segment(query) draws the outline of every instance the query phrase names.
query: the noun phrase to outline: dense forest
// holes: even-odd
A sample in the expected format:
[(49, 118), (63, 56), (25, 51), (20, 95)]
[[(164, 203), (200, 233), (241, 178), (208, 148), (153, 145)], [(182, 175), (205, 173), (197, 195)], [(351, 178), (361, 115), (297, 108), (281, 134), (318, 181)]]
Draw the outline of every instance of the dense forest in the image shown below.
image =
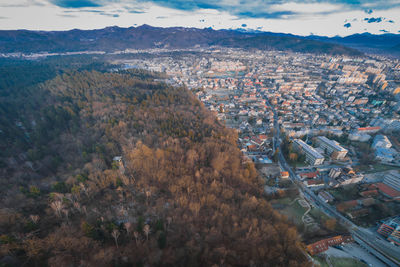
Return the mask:
[(102, 63), (6, 62), (0, 62), (0, 69), (0, 247), (0, 266), (309, 266), (294, 227), (282, 216), (273, 210), (262, 194), (262, 183), (253, 165), (244, 162), (236, 143), (236, 133), (220, 124), (186, 88), (177, 88), (155, 81), (161, 74), (138, 71), (107, 71), (112, 67)]

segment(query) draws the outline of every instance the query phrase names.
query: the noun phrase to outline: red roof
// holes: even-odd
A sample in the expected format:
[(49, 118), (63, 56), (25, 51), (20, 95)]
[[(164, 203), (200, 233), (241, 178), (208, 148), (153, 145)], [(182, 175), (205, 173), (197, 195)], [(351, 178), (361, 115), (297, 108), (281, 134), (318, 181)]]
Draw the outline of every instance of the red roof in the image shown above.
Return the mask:
[(304, 177), (309, 178), (316, 178), (319, 173), (320, 172), (309, 172), (307, 173), (301, 173), (300, 176), (304, 178)]
[(259, 139), (263, 140), (263, 141), (267, 139), (267, 136), (265, 135), (259, 135), (259, 137), (258, 135)]
[(314, 255), (327, 250), (329, 247), (330, 246), (336, 245), (340, 244), (344, 242), (352, 242), (353, 240), (351, 236), (343, 236), (339, 235), (334, 237), (324, 239), (308, 245), (307, 248), (311, 255)]
[(378, 126), (376, 127), (364, 127), (358, 128), (358, 131), (366, 131), (379, 130), (382, 128)]
[(323, 184), (323, 181), (321, 180), (308, 180), (305, 182), (309, 185), (312, 185)]
[(282, 171), (281, 173), (281, 177), (289, 177), (289, 172), (285, 171)]
[(375, 189), (371, 190), (369, 190), (361, 192), (360, 195), (365, 196), (363, 197), (370, 196), (374, 196), (378, 194), (378, 191)]
[(390, 197), (391, 198), (400, 198), (400, 192), (387, 185), (383, 183), (376, 183), (375, 185), (378, 189), (380, 191), (384, 194)]

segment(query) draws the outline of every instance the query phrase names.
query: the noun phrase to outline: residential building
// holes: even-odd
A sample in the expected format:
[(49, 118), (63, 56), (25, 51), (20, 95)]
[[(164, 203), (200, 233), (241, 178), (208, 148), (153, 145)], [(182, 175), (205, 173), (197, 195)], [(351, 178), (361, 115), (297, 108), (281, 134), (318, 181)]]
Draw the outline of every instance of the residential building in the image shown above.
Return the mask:
[(339, 143), (333, 140), (331, 140), (327, 138), (324, 136), (318, 136), (317, 138), (317, 142), (321, 147), (323, 149), (334, 159), (341, 160), (339, 159), (344, 159), (348, 151), (348, 150), (339, 145)]
[(388, 148), (392, 147), (392, 143), (389, 140), (387, 136), (383, 135), (376, 135), (373, 141), (372, 148), (375, 149), (379, 147), (384, 148)]
[(390, 219), (383, 222), (377, 231), (378, 233), (387, 238), (388, 241), (395, 243), (395, 244), (400, 245), (400, 216), (396, 216), (396, 217)]
[(398, 191), (400, 191), (400, 173), (399, 173), (395, 171), (390, 171), (392, 172), (388, 172), (384, 177), (383, 183)]
[(354, 241), (351, 236), (344, 236), (341, 235), (337, 236), (321, 240), (311, 244), (307, 245), (307, 249), (311, 255), (313, 255), (326, 251), (331, 246), (338, 245), (344, 243), (349, 243)]
[(324, 157), (312, 147), (310, 146), (300, 139), (295, 139), (293, 143), (293, 147), (298, 151), (301, 153), (305, 154), (306, 158), (306, 161), (312, 165), (319, 165), (323, 163), (324, 159)]

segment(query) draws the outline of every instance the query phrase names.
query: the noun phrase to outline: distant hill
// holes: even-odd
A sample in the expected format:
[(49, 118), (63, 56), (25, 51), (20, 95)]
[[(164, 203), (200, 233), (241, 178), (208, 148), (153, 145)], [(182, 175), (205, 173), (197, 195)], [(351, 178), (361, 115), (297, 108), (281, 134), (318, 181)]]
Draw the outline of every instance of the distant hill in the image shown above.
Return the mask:
[(209, 28), (203, 29), (177, 27), (167, 28), (153, 27), (146, 25), (126, 28), (114, 27), (108, 27), (103, 29), (95, 30), (45, 31), (30, 31), (26, 30), (0, 31), (0, 53), (10, 53), (21, 52), (25, 53), (48, 52), (98, 51), (104, 51), (109, 52), (128, 49), (167, 48), (180, 48), (207, 47), (213, 45), (218, 45), (230, 47), (283, 50), (290, 50), (296, 52), (304, 52), (333, 54), (360, 55), (359, 51), (339, 45), (316, 40), (305, 40), (304, 38), (289, 35), (283, 36), (267, 33), (252, 33), (230, 30), (214, 30)]
[(230, 38), (219, 40), (215, 43), (217, 45), (231, 47), (241, 48), (245, 48), (249, 49), (254, 48), (264, 50), (287, 50), (295, 52), (310, 53), (317, 53), (319, 54), (324, 53), (336, 55), (361, 55), (362, 53), (358, 50), (339, 45), (326, 42), (322, 42), (313, 40), (303, 39), (296, 37), (289, 36), (269, 35), (257, 35), (255, 36), (247, 37), (238, 37)]
[(357, 49), (364, 52), (370, 52), (375, 53), (388, 54), (395, 53), (400, 56), (400, 34), (393, 34), (385, 33), (387, 34), (376, 35), (368, 33), (363, 33), (361, 34), (356, 34), (343, 37), (336, 36), (331, 38), (327, 37), (315, 36), (311, 36), (305, 37), (308, 39), (331, 43), (338, 44)]

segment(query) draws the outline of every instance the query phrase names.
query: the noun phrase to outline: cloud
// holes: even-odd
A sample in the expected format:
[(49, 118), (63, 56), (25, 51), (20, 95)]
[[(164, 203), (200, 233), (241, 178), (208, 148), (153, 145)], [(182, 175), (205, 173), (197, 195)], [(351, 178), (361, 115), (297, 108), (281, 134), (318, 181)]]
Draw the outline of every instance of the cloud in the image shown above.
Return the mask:
[(347, 23), (343, 25), (345, 28), (350, 28), (351, 27), (351, 23)]
[(75, 8), (94, 7), (98, 7), (102, 6), (102, 5), (95, 1), (89, 0), (51, 0), (51, 3), (60, 7), (67, 8)]
[(57, 15), (61, 17), (74, 18), (78, 17), (79, 16), (68, 14), (59, 14), (61, 15)]
[(301, 17), (320, 16), (330, 15), (353, 10), (357, 10), (369, 14), (378, 10), (386, 10), (400, 5), (399, 0), (32, 0), (35, 1), (48, 1), (57, 6), (65, 8), (76, 9), (87, 7), (105, 7), (112, 6), (116, 4), (123, 4), (129, 13), (138, 14), (142, 13), (143, 8), (136, 8), (140, 6), (145, 8), (153, 4), (162, 7), (183, 11), (212, 10), (229, 14), (240, 19), (246, 18), (279, 19), (296, 19)]
[(129, 13), (136, 14), (142, 14), (147, 12), (136, 10), (128, 10)]
[(112, 17), (116, 18), (119, 17), (119, 14), (115, 14), (103, 12), (102, 12), (98, 14), (105, 16)]
[(364, 21), (367, 21), (367, 23), (379, 23), (385, 18), (379, 17), (376, 18), (372, 17), (370, 18), (364, 18)]

